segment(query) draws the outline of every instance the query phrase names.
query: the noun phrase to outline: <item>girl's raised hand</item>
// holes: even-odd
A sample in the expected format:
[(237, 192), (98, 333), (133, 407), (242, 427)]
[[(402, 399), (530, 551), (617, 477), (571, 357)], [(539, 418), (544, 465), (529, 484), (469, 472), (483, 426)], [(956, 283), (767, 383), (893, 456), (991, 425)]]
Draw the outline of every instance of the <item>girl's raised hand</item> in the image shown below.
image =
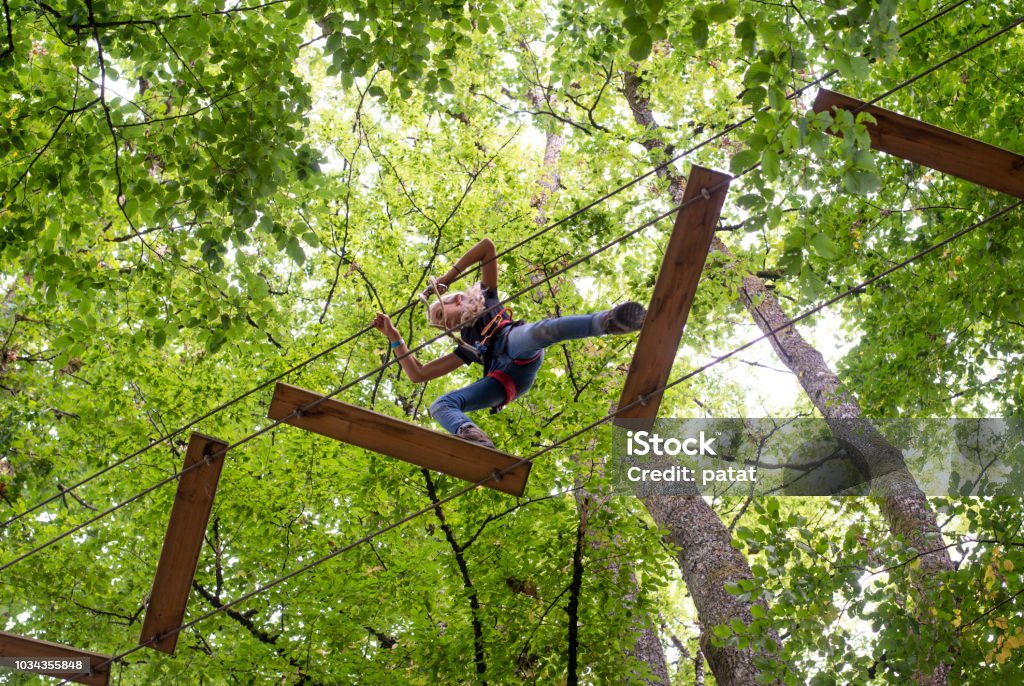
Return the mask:
[(399, 334), (388, 315), (383, 313), (378, 313), (375, 317), (372, 323), (372, 326), (377, 329), (391, 340), (396, 340), (400, 338)]
[(445, 284), (431, 277), (430, 283), (426, 289), (419, 294), (419, 298), (426, 304), (430, 305), (430, 297), (432, 294), (443, 295), (448, 291), (448, 285)]

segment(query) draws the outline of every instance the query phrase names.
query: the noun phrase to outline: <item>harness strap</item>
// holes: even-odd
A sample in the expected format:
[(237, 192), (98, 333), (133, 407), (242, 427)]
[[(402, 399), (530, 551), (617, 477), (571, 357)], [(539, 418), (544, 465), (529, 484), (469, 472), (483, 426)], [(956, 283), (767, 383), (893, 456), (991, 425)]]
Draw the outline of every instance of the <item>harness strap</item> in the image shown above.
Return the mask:
[(517, 395), (517, 389), (515, 381), (506, 373), (498, 369), (487, 374), (486, 377), (494, 378), (502, 385), (505, 392), (505, 401), (499, 405), (492, 409), (492, 411), (499, 411), (505, 406), (513, 401)]
[[(507, 309), (503, 307), (481, 330), (481, 338), (480, 345), (487, 345), (492, 338), (503, 328), (511, 323), (511, 316)], [(504, 317), (508, 315), (507, 319)]]

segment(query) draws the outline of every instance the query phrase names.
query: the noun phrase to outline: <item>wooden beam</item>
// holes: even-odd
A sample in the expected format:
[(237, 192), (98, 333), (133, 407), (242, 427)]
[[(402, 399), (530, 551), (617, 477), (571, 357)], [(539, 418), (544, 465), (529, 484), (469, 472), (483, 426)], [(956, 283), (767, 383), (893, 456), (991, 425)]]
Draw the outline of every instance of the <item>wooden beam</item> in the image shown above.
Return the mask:
[(391, 417), (331, 399), (326, 399), (303, 413), (301, 417), (288, 417), (296, 410), (310, 405), (324, 397), (313, 392), (283, 383), (277, 383), (268, 417), (335, 439), (475, 483), (501, 470), (512, 469), (498, 480), (489, 480), (485, 486), (517, 496), (523, 494), (531, 466), (529, 462), (513, 467), (519, 460), (513, 456), (466, 441), (451, 435), (438, 433)]
[(833, 108), (851, 111), (857, 110), (870, 113), (878, 124), (866, 124), (873, 148), (1019, 198), (1024, 198), (1024, 156), (961, 135), (875, 106), (865, 106), (864, 102), (822, 88), (818, 93), (813, 106), (815, 112), (832, 112)]
[[(679, 211), (662, 263), (646, 318), (619, 402), (619, 407), (623, 407), (646, 395), (645, 403), (622, 411), (616, 419), (655, 419), (663, 394), (653, 392), (667, 382), (681, 339), (732, 176), (694, 165), (691, 170), (683, 196), (684, 207)], [(706, 192), (709, 197), (700, 197)]]
[[(69, 670), (38, 670), (34, 669), (22, 670), (55, 677), (93, 686), (106, 686), (109, 678), (111, 656), (81, 650), (52, 642), (23, 637), (0, 631), (0, 665), (15, 669), (18, 660), (36, 660), (74, 662), (83, 664), (86, 668), (77, 673), (74, 667)], [(97, 667), (100, 663), (106, 663), (101, 667)]]
[[(154, 642), (153, 639), (181, 626), (188, 601), (224, 460), (224, 452), (229, 445), (223, 441), (193, 432), (190, 438), (183, 469), (203, 463), (179, 477), (178, 486), (140, 637), (140, 643), (166, 653), (174, 654), (178, 637), (177, 632)], [(208, 461), (206, 457), (216, 455)]]

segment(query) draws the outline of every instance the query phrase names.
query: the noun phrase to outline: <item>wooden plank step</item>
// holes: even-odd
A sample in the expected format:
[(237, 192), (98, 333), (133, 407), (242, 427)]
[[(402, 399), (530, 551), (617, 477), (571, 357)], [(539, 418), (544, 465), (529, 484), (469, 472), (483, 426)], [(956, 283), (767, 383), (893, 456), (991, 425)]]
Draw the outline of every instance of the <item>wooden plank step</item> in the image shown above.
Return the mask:
[(221, 440), (192, 432), (186, 454), (183, 469), (199, 463), (205, 464), (189, 471), (180, 477), (140, 637), (140, 644), (171, 654), (175, 652), (178, 632), (154, 642), (149, 641), (181, 626), (202, 547), (228, 444)]
[[(490, 480), (482, 485), (517, 496), (523, 495), (531, 466), (529, 461), (512, 468), (519, 460), (511, 455), (381, 414), (332, 399), (323, 399), (321, 394), (278, 382), (268, 414), (270, 418), (338, 440), (474, 483), (489, 477), (497, 471), (511, 469), (498, 480)], [(297, 410), (319, 401), (318, 405), (305, 411), (298, 417), (288, 417)]]
[[(618, 414), (616, 419), (652, 419), (657, 416), (662, 394), (652, 392), (667, 382), (682, 336), (725, 199), (732, 176), (693, 165), (684, 190), (684, 206), (679, 212), (665, 252), (648, 311), (619, 401), (619, 407), (623, 407), (643, 396), (648, 396), (643, 406), (639, 404)], [(701, 197), (706, 189), (708, 197)], [(694, 198), (701, 198), (690, 204)]]
[[(25, 659), (81, 662), (87, 668), (78, 674), (72, 670), (23, 670), (93, 686), (104, 686), (108, 684), (110, 668), (110, 656), (78, 649), (47, 641), (19, 636), (0, 631), (0, 665), (15, 669), (16, 661)], [(102, 667), (96, 666), (105, 662)]]
[(813, 107), (815, 112), (831, 112), (833, 108), (851, 111), (858, 110), (870, 113), (878, 124), (866, 124), (873, 148), (1019, 198), (1024, 198), (1024, 156), (875, 106), (864, 106), (865, 102), (825, 89), (818, 91)]

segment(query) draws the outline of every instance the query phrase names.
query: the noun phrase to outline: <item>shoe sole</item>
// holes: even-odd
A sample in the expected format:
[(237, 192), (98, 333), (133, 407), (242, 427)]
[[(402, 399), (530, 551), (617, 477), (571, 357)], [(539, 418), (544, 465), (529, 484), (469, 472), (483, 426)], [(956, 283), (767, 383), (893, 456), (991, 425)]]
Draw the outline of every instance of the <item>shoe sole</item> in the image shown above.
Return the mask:
[(495, 449), (495, 444), (488, 439), (481, 440), (477, 438), (472, 438), (468, 436), (456, 433), (455, 436), (460, 439), (468, 442), (483, 446), (483, 447), (491, 449)]
[(646, 310), (641, 304), (634, 302), (627, 302), (613, 308), (612, 315), (612, 321), (618, 327), (632, 331), (639, 330), (642, 326), (644, 322), (646, 314)]

